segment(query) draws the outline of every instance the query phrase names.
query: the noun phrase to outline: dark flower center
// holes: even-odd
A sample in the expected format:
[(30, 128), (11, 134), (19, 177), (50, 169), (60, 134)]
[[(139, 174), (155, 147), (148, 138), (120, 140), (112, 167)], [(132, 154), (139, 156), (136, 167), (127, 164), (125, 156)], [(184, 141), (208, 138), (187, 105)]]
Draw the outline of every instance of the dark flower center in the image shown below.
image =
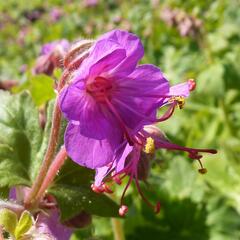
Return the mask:
[(112, 85), (108, 80), (102, 77), (96, 77), (94, 81), (94, 82), (91, 83), (87, 85), (87, 91), (96, 101), (104, 103), (105, 101), (106, 103), (106, 98), (109, 98), (111, 93)]

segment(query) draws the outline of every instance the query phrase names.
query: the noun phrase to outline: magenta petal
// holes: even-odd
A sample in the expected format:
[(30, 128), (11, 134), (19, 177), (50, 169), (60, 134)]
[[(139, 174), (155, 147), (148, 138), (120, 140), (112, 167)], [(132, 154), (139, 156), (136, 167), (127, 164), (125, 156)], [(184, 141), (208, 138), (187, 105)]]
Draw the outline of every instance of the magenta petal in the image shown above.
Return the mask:
[(90, 81), (100, 73), (102, 74), (110, 69), (112, 69), (118, 65), (126, 56), (126, 50), (122, 47), (116, 42), (109, 40), (100, 40), (102, 41), (98, 41), (91, 47), (89, 56), (84, 60), (80, 67), (77, 71), (73, 80), (74, 82), (84, 78), (85, 79), (90, 78)]
[(97, 168), (96, 171), (94, 184), (97, 186), (100, 186), (102, 183), (102, 181), (107, 175), (111, 170), (111, 167), (105, 166), (99, 168)]
[(103, 139), (107, 136), (109, 131), (112, 131), (112, 128), (115, 127), (112, 117), (111, 112), (110, 114), (104, 105), (97, 103), (93, 97), (81, 89), (81, 84), (85, 84), (83, 82), (79, 81), (71, 85), (66, 88), (61, 92), (59, 101), (60, 107), (65, 116), (69, 120), (76, 121), (80, 121), (80, 131), (84, 136), (89, 137), (93, 137), (97, 139)]
[(95, 182), (94, 182), (96, 186), (100, 186), (102, 183), (102, 181), (114, 168), (116, 172), (120, 172), (124, 167), (125, 161), (130, 152), (132, 151), (133, 147), (134, 146), (130, 146), (126, 141), (122, 143), (120, 147), (116, 150), (115, 155), (113, 162), (109, 164), (111, 166), (105, 166), (96, 169), (95, 180)]
[(84, 90), (84, 85), (85, 85), (83, 81), (78, 81), (78, 82), (74, 84), (70, 84), (70, 85), (65, 87), (60, 93), (59, 98), (59, 105), (61, 110), (64, 114), (64, 115), (68, 120), (72, 120), (79, 121), (80, 119), (80, 114), (85, 104), (85, 99), (86, 94)]
[(170, 89), (170, 95), (179, 96), (181, 96), (188, 97), (190, 93), (189, 84), (190, 83), (186, 82), (184, 83), (178, 84), (174, 86), (173, 85)]
[(126, 78), (116, 80), (118, 87), (116, 92), (112, 101), (115, 107), (118, 111), (127, 126), (132, 129), (136, 128), (140, 123), (149, 124), (151, 123), (150, 116), (152, 116), (153, 123), (155, 119), (156, 109), (155, 107), (158, 102), (160, 97), (156, 97), (163, 95), (168, 94), (169, 90), (169, 83), (164, 77), (160, 69), (152, 65), (141, 65), (135, 69), (135, 71)]
[(113, 75), (117, 77), (125, 76), (132, 72), (135, 68), (139, 60), (143, 57), (144, 53), (144, 49), (142, 44), (139, 38), (135, 35), (126, 31), (120, 30), (113, 30), (103, 35), (100, 39), (100, 40), (105, 39), (111, 40), (118, 43), (118, 44), (126, 50), (126, 57), (112, 72)]
[(106, 139), (100, 140), (83, 136), (80, 132), (80, 126), (69, 123), (65, 133), (65, 146), (68, 154), (72, 159), (74, 161), (80, 165), (83, 166), (94, 169), (104, 166), (111, 162), (113, 159), (115, 151), (118, 147), (122, 140), (121, 132), (119, 132), (119, 128), (114, 128), (109, 132), (109, 136)]
[(39, 235), (45, 236), (47, 240), (49, 236), (49, 239), (63, 240), (67, 240), (70, 239), (71, 233), (72, 235), (73, 230), (69, 228), (64, 226), (65, 225), (60, 224), (59, 215), (57, 210), (51, 210), (49, 213), (49, 215), (44, 214), (46, 213), (41, 213), (38, 215), (37, 226)]
[(116, 157), (116, 172), (119, 172), (124, 169), (125, 165), (125, 163), (126, 159), (131, 152), (132, 152), (133, 148), (133, 146), (131, 146), (126, 142), (123, 146), (121, 152), (120, 151)]

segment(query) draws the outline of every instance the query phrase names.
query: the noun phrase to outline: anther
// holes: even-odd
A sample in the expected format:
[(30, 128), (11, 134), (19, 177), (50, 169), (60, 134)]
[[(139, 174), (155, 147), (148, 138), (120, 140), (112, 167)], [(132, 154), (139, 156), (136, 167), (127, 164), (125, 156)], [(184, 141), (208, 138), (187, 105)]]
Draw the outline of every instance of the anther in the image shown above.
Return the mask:
[(174, 97), (173, 97), (169, 99), (169, 103), (173, 103), (174, 101), (178, 103), (177, 104), (180, 109), (182, 109), (185, 104), (185, 98), (182, 96), (176, 96)]
[(154, 139), (150, 137), (149, 136), (146, 140), (145, 149), (144, 147), (144, 152), (148, 154), (153, 154), (155, 152), (155, 148)]
[(196, 83), (194, 79), (189, 79), (188, 82), (189, 90), (191, 91), (195, 90), (196, 86)]
[(207, 169), (205, 168), (202, 168), (198, 169), (198, 172), (202, 174), (206, 174), (207, 173)]
[(94, 184), (92, 184), (91, 187), (92, 191), (96, 192), (97, 193), (103, 193), (105, 189), (101, 186), (97, 186)]
[(198, 172), (202, 174), (206, 174), (207, 173), (207, 169), (203, 167), (203, 165), (201, 161), (200, 160), (199, 158), (198, 161), (200, 165), (200, 169), (198, 169)]
[(126, 205), (122, 205), (119, 209), (119, 215), (123, 217), (125, 216), (128, 211), (128, 207)]

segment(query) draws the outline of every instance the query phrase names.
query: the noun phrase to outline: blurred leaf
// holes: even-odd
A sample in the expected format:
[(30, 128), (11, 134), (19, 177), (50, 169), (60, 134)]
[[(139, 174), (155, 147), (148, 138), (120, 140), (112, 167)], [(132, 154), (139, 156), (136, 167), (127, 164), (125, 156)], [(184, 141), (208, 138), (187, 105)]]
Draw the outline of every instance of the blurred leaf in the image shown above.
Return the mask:
[(6, 92), (0, 92), (0, 129), (1, 133), (0, 140), (0, 187), (10, 187), (14, 185), (30, 185), (31, 180), (35, 177), (36, 169), (38, 159), (36, 158), (41, 142), (41, 130), (38, 121), (38, 113), (32, 102), (31, 96), (26, 92), (16, 95), (11, 95)]
[(42, 74), (39, 74), (41, 75), (30, 76), (28, 80), (25, 83), (14, 89), (15, 92), (19, 92), (23, 90), (28, 89), (29, 90), (36, 105), (39, 106), (46, 103), (47, 101), (52, 99), (55, 97), (54, 88), (54, 82), (52, 78), (46, 75)]
[(198, 89), (199, 92), (202, 92), (202, 94), (209, 95), (213, 94), (213, 96), (218, 96), (223, 94), (225, 89), (224, 88), (224, 84), (223, 79), (224, 69), (222, 64), (220, 63), (216, 63), (209, 66), (203, 71), (200, 73), (197, 79)]
[(0, 199), (7, 199), (9, 194), (9, 188), (7, 187), (3, 187), (1, 188), (0, 189)]

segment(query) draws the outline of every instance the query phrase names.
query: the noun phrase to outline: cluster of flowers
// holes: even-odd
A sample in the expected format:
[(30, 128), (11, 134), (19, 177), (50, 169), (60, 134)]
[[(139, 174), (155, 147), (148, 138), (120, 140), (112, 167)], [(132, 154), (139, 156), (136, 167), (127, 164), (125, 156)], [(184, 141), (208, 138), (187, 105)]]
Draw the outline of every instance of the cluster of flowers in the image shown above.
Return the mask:
[[(124, 203), (124, 196), (131, 182), (134, 181), (139, 192), (145, 202), (159, 212), (161, 204), (152, 205), (143, 194), (138, 181), (142, 178), (139, 174), (139, 168), (143, 154), (153, 154), (156, 149), (178, 150), (187, 152), (190, 158), (198, 160), (201, 166), (200, 173), (206, 172), (200, 161), (202, 157), (201, 152), (216, 153), (213, 149), (196, 149), (179, 146), (170, 142), (154, 124), (164, 121), (171, 117), (176, 107), (182, 108), (186, 98), (196, 85), (193, 79), (172, 87), (159, 68), (150, 64), (138, 65), (139, 60), (143, 57), (144, 51), (141, 41), (136, 35), (123, 30), (113, 30), (103, 35), (95, 41), (90, 41), (87, 50), (76, 55), (77, 51), (68, 51), (72, 54), (66, 56), (64, 61), (65, 71), (72, 73), (59, 95), (59, 106), (65, 117), (69, 122), (65, 134), (65, 146), (68, 154), (72, 160), (82, 166), (96, 170), (95, 183), (91, 186), (94, 191), (100, 193), (104, 192), (109, 193), (113, 192), (107, 184), (111, 181), (121, 185), (121, 180), (125, 177), (130, 178), (122, 194), (119, 215), (124, 216), (129, 209)], [(158, 109), (166, 106), (166, 111), (161, 117), (157, 117)]]
[(201, 20), (193, 16), (189, 15), (181, 10), (177, 9), (165, 8), (161, 11), (161, 19), (168, 25), (172, 27), (176, 27), (178, 30), (181, 36), (185, 37), (186, 36), (196, 37), (200, 32), (200, 30), (203, 24)]

